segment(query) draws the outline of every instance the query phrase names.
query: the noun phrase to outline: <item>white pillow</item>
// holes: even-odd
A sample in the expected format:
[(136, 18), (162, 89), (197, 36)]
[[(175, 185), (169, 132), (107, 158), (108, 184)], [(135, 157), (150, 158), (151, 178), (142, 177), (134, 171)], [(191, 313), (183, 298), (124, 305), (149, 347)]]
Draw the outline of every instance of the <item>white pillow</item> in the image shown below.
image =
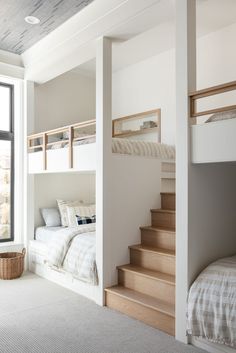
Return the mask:
[(78, 225), (76, 216), (84, 217), (88, 217), (91, 218), (96, 215), (96, 209), (95, 205), (83, 206), (79, 205), (81, 206), (66, 206), (68, 218), (68, 221), (69, 227), (77, 227)]
[(233, 110), (224, 112), (216, 113), (210, 116), (208, 120), (207, 119), (206, 123), (218, 121), (231, 119), (236, 118), (236, 110)]
[(67, 206), (78, 206), (83, 205), (83, 201), (77, 201), (79, 200), (73, 201), (57, 200), (57, 202), (61, 218), (61, 222), (62, 226), (68, 227), (68, 223)]
[(59, 210), (56, 208), (41, 208), (40, 210), (44, 221), (46, 226), (50, 227), (54, 227), (61, 226), (61, 222)]

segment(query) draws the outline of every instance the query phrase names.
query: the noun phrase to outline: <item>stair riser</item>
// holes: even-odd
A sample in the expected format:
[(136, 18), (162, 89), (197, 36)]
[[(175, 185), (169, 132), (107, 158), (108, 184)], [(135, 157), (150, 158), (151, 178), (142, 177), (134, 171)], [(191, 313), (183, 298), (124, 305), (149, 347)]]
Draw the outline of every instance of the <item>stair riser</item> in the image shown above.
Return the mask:
[(175, 192), (176, 190), (176, 186), (175, 179), (161, 179), (161, 191), (164, 192)]
[(162, 162), (162, 166), (161, 168), (162, 172), (173, 172), (173, 174), (176, 170), (175, 165), (175, 163)]
[(173, 275), (175, 275), (175, 257), (173, 256), (168, 256), (153, 252), (145, 251), (141, 251), (134, 249), (130, 249), (130, 258), (131, 264), (132, 264), (143, 267), (147, 269), (148, 269), (165, 273)]
[(160, 227), (175, 228), (175, 213), (161, 212), (152, 212), (152, 226), (155, 227)]
[(141, 231), (141, 242), (143, 245), (160, 248), (164, 249), (175, 250), (175, 233), (172, 233), (164, 232), (160, 230), (156, 231), (143, 229)]
[(166, 302), (168, 298), (168, 303), (173, 304), (175, 303), (175, 286), (171, 284), (161, 281), (147, 277), (128, 271), (124, 271), (120, 269), (118, 271), (118, 283), (123, 286), (130, 289), (149, 295)]
[(161, 208), (164, 209), (171, 210), (175, 210), (175, 195), (171, 194), (161, 194)]
[(174, 336), (175, 332), (175, 319), (168, 315), (157, 311), (119, 296), (112, 293), (106, 292), (106, 305), (110, 308), (117, 310), (125, 314), (143, 322), (147, 324), (163, 331), (169, 334)]

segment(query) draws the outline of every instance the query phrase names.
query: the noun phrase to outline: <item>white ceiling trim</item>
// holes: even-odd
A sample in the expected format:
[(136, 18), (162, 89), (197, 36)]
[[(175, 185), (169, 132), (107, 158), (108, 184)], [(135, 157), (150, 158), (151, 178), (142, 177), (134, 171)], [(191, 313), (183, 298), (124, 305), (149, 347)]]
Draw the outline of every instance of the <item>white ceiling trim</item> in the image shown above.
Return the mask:
[(25, 66), (25, 78), (39, 83), (43, 83), (75, 67), (88, 60), (92, 59), (95, 55), (95, 47), (96, 39), (101, 36), (105, 36), (115, 28), (117, 28), (150, 7), (158, 3), (160, 0), (96, 0), (89, 6), (66, 22), (46, 37), (22, 54), (22, 58)]

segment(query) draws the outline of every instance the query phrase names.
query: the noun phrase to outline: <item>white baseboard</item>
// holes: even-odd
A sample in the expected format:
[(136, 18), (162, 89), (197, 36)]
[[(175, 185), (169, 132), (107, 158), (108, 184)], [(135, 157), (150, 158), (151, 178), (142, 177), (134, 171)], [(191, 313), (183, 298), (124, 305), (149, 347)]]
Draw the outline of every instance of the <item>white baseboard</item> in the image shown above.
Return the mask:
[(236, 353), (236, 349), (234, 349), (230, 347), (224, 345), (213, 343), (205, 339), (193, 337), (190, 338), (190, 343), (194, 346), (202, 349), (210, 353)]

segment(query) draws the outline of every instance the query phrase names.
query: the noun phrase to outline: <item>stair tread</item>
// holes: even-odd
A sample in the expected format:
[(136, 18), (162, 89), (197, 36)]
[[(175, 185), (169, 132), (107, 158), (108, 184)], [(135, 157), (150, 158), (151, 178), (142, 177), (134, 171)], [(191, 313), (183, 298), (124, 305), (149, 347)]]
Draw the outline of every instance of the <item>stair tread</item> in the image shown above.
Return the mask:
[(176, 195), (176, 193), (174, 192), (162, 192), (159, 194), (164, 195)]
[(175, 214), (176, 212), (176, 210), (172, 210), (159, 208), (160, 209), (151, 209), (151, 212), (162, 213), (166, 213)]
[(140, 266), (132, 265), (133, 264), (129, 264), (125, 265), (119, 266), (117, 268), (124, 271), (128, 271), (130, 272), (137, 273), (146, 277), (147, 277), (165, 282), (170, 284), (175, 285), (175, 276), (163, 273), (163, 272), (156, 271), (147, 269)]
[(155, 226), (157, 227), (151, 226), (141, 226), (140, 229), (143, 230), (161, 231), (171, 233), (175, 233), (175, 228), (172, 227), (171, 229), (171, 227), (167, 228), (169, 227), (165, 227)]
[(152, 309), (163, 313), (168, 315), (172, 317), (175, 317), (175, 309), (173, 304), (170, 304), (161, 300), (139, 292), (118, 285), (105, 289), (106, 293), (107, 292), (115, 294), (121, 297), (132, 301)]
[(135, 244), (137, 245), (132, 245), (128, 247), (131, 249), (133, 249), (141, 251), (147, 251), (157, 253), (162, 255), (175, 256), (175, 251), (167, 249), (165, 249), (154, 247), (144, 245), (140, 244)]

